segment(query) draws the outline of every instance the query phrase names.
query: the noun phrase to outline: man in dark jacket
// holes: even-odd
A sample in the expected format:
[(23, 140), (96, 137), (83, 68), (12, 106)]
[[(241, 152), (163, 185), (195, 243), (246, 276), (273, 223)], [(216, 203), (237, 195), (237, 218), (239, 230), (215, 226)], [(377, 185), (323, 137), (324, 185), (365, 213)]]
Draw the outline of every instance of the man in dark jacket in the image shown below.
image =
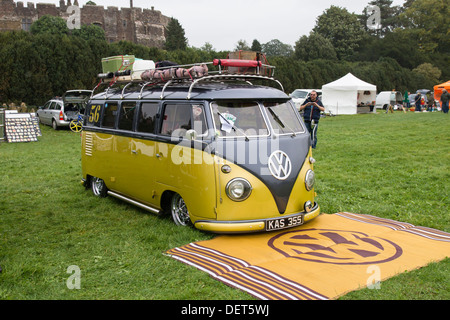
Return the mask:
[(317, 130), (321, 111), (326, 111), (322, 103), (318, 98), (318, 95), (316, 91), (312, 91), (309, 98), (305, 100), (305, 101), (300, 107), (300, 111), (304, 110), (304, 114), (303, 116), (305, 124), (311, 136), (311, 140), (312, 148), (316, 148), (317, 142)]
[(442, 107), (442, 111), (445, 113), (448, 113), (449, 111), (449, 106), (450, 94), (444, 89), (441, 96)]
[(415, 112), (421, 112), (421, 102), (422, 96), (420, 92), (416, 92), (415, 101)]

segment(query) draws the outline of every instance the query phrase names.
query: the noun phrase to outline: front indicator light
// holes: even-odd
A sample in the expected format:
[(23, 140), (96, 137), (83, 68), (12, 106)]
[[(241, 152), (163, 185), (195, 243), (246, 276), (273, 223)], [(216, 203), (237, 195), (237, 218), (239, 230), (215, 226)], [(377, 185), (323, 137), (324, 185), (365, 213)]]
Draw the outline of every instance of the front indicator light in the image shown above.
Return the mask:
[(235, 178), (228, 183), (226, 187), (226, 193), (229, 198), (234, 201), (238, 201), (238, 202), (246, 200), (250, 195), (252, 190), (251, 184), (245, 179), (241, 178)]
[(307, 191), (313, 190), (311, 189), (313, 188), (315, 181), (315, 175), (313, 171), (312, 170), (308, 170), (305, 176), (305, 186)]

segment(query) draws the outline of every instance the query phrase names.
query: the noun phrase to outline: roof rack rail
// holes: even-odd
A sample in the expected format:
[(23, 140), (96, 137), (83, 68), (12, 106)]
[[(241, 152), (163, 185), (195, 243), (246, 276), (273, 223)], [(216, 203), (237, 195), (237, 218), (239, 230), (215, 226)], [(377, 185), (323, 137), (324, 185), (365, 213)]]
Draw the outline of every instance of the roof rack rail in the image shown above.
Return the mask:
[[(109, 85), (104, 92), (106, 99), (110, 90), (116, 85), (125, 84), (121, 90), (121, 99), (124, 99), (126, 89), (133, 84), (138, 84), (141, 86), (139, 95), (139, 99), (142, 99), (145, 88), (152, 85), (161, 85), (163, 86), (160, 98), (164, 100), (164, 92), (170, 85), (182, 83), (190, 83), (187, 99), (191, 99), (192, 90), (199, 82), (206, 81), (245, 81), (252, 85), (251, 80), (267, 80), (276, 82), (284, 92), (284, 88), (280, 81), (276, 80), (274, 77), (275, 66), (264, 64), (260, 61), (254, 60), (226, 59), (215, 59), (211, 62), (207, 62), (183, 65), (173, 65), (146, 70), (133, 70), (141, 73), (140, 79), (133, 78), (130, 73), (118, 72), (98, 75), (101, 80), (92, 91), (91, 99), (96, 91), (101, 85)], [(213, 65), (218, 67), (219, 71), (209, 71), (207, 65)], [(237, 71), (239, 73), (233, 73), (229, 71)]]
[(231, 81), (240, 80), (249, 82), (250, 79), (257, 80), (270, 80), (276, 82), (280, 87), (283, 92), (284, 88), (280, 81), (279, 81), (272, 77), (264, 76), (260, 75), (238, 74), (217, 74), (219, 75), (204, 76), (204, 77), (193, 80), (192, 83), (189, 88), (187, 98), (188, 100), (191, 99), (191, 95), (192, 91), (196, 84), (202, 81), (221, 80), (233, 80)]

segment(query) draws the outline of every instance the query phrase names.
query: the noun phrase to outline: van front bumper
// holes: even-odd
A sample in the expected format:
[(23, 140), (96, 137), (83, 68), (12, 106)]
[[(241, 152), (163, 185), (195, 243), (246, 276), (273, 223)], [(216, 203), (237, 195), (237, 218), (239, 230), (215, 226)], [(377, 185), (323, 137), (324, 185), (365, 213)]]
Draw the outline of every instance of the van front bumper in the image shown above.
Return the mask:
[[(310, 212), (302, 212), (281, 217), (255, 220), (235, 221), (200, 220), (195, 221), (194, 225), (197, 229), (215, 233), (248, 233), (281, 230), (301, 225), (317, 217), (320, 213), (320, 208), (318, 204), (315, 205)], [(298, 223), (298, 218), (302, 218), (302, 223)]]

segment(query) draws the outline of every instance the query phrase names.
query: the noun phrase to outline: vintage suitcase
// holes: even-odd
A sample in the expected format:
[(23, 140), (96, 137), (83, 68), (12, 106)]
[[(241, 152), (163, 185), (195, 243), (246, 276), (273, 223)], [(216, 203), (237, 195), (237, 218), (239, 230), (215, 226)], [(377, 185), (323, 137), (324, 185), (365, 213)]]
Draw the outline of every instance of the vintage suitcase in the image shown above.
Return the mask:
[(259, 52), (253, 51), (247, 51), (242, 50), (238, 51), (229, 53), (227, 58), (229, 59), (250, 60), (261, 61), (263, 66), (258, 69), (257, 67), (228, 67), (228, 73), (249, 74), (257, 74), (266, 76), (270, 76), (270, 70), (263, 65), (268, 65), (268, 62), (266, 58), (265, 54)]
[(114, 56), (110, 57), (102, 58), (102, 65), (103, 73), (115, 72), (117, 71), (132, 70), (132, 67), (135, 61), (135, 56), (133, 55), (117, 55), (119, 56)]

